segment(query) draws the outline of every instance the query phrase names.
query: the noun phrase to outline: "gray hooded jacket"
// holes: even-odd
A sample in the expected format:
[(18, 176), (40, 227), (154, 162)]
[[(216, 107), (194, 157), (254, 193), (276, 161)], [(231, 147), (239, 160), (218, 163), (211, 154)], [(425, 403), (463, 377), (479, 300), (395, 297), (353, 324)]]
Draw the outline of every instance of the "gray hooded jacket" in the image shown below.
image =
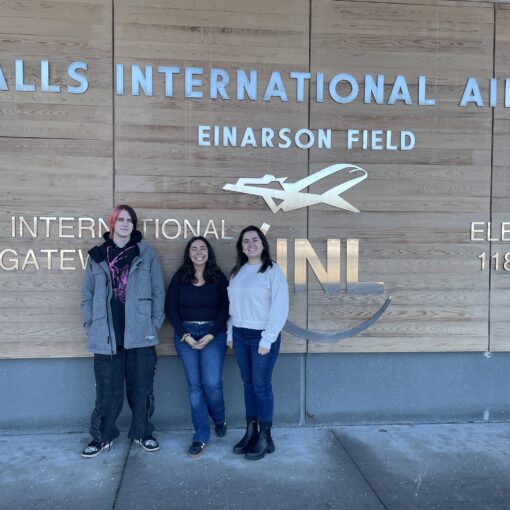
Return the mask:
[[(162, 273), (158, 258), (152, 248), (143, 241), (137, 243), (140, 253), (133, 261), (130, 268), (126, 292), (125, 311), (125, 324), (124, 347), (128, 349), (152, 346), (159, 344), (157, 334), (164, 320), (164, 304), (165, 294)], [(88, 338), (87, 348), (89, 352), (108, 355), (116, 353), (116, 342), (110, 303), (112, 298), (112, 281), (106, 260), (100, 260), (97, 247), (89, 251), (89, 258), (84, 276), (81, 307), (83, 318), (83, 324), (87, 332)]]

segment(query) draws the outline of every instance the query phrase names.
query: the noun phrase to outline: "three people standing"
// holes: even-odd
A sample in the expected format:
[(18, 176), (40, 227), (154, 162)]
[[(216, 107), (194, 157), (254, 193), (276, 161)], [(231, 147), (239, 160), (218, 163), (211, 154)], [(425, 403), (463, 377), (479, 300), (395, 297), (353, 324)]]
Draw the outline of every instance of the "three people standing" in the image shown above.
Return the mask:
[[(165, 309), (175, 332), (175, 347), (185, 369), (193, 424), (195, 431), (187, 454), (193, 458), (201, 455), (210, 438), (209, 416), (213, 419), (215, 434), (222, 438), (227, 430), (223, 395), (222, 372), (226, 345), (233, 347), (243, 383), (247, 426), (244, 437), (234, 447), (234, 453), (243, 454), (250, 460), (257, 460), (276, 450), (271, 436), (274, 402), (272, 387), (272, 374), (280, 348), (281, 332), (288, 316), (288, 289), (286, 279), (277, 264), (271, 259), (267, 239), (257, 226), (249, 226), (242, 231), (236, 244), (237, 259), (229, 283), (217, 265), (212, 247), (204, 237), (194, 237), (187, 244), (182, 265), (172, 278), (167, 293)], [(154, 410), (153, 383), (156, 360), (157, 333), (163, 321), (164, 287), (158, 258), (136, 229), (137, 219), (135, 211), (129, 205), (120, 205), (113, 210), (108, 221), (109, 231), (104, 236), (105, 242), (89, 251), (82, 292), (82, 312), (88, 336), (87, 350), (94, 353), (94, 370), (96, 382), (96, 403), (91, 417), (90, 432), (93, 440), (82, 451), (82, 457), (94, 457), (110, 446), (119, 433), (115, 423), (122, 409), (125, 381), (128, 402), (133, 413), (128, 436), (148, 451), (157, 451), (160, 445), (152, 435), (154, 427), (149, 420)]]

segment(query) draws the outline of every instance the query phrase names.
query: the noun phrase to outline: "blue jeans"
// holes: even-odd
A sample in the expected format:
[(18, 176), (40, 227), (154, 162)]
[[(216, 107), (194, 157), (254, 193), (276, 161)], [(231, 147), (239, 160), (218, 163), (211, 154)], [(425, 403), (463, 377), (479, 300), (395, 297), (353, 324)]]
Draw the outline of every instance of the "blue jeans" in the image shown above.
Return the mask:
[(274, 399), (272, 389), (272, 372), (275, 365), (280, 348), (281, 339), (280, 334), (272, 346), (267, 356), (258, 354), (259, 343), (261, 338), (262, 331), (245, 328), (233, 327), (233, 347), (244, 385), (245, 409), (247, 418), (258, 418), (260, 422), (272, 423), (273, 417)]
[[(180, 341), (180, 337), (175, 335), (174, 340), (176, 350), (183, 364), (187, 379), (192, 420), (195, 432), (192, 440), (204, 443), (209, 441), (210, 433), (209, 414), (215, 424), (223, 424), (225, 420), (225, 410), (222, 379), (223, 365), (226, 348), (226, 332), (220, 332), (203, 350), (195, 350), (185, 343)], [(183, 322), (185, 329), (197, 340), (211, 331), (213, 323), (197, 324), (189, 322)]]

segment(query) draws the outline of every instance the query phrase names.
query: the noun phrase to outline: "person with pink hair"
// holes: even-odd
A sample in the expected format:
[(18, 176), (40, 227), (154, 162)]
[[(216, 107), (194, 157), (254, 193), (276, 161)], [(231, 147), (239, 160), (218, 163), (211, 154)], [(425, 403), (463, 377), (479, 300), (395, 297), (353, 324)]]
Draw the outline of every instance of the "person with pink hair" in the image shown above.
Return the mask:
[(137, 230), (137, 214), (130, 205), (120, 205), (113, 209), (108, 219), (109, 232), (104, 233), (104, 243), (91, 249), (83, 281), (81, 306), (84, 326), (88, 337), (87, 350), (94, 354), (94, 370), (96, 386), (95, 406), (91, 416), (90, 431), (93, 440), (80, 452), (83, 458), (92, 458), (110, 447), (119, 434), (116, 421), (122, 409), (125, 385), (127, 398), (132, 414), (128, 436), (147, 451), (152, 452), (159, 449), (159, 444), (153, 436), (154, 427), (149, 420), (154, 411), (153, 380), (157, 359), (155, 347), (158, 343), (157, 333), (164, 320), (164, 289), (163, 278), (158, 258), (152, 248), (143, 241), (141, 232)]

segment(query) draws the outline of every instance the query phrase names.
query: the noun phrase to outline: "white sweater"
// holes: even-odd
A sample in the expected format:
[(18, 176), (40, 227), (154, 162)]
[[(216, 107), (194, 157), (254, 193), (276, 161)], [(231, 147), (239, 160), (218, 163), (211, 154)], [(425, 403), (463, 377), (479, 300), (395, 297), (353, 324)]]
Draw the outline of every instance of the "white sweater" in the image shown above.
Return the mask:
[(286, 323), (289, 309), (289, 298), (287, 282), (283, 273), (277, 264), (273, 262), (273, 266), (267, 268), (264, 273), (259, 273), (260, 265), (244, 264), (235, 277), (231, 278), (228, 290), (230, 305), (230, 318), (228, 324), (227, 341), (232, 343), (232, 326), (259, 330), (263, 330), (259, 346), (268, 349), (277, 338)]

